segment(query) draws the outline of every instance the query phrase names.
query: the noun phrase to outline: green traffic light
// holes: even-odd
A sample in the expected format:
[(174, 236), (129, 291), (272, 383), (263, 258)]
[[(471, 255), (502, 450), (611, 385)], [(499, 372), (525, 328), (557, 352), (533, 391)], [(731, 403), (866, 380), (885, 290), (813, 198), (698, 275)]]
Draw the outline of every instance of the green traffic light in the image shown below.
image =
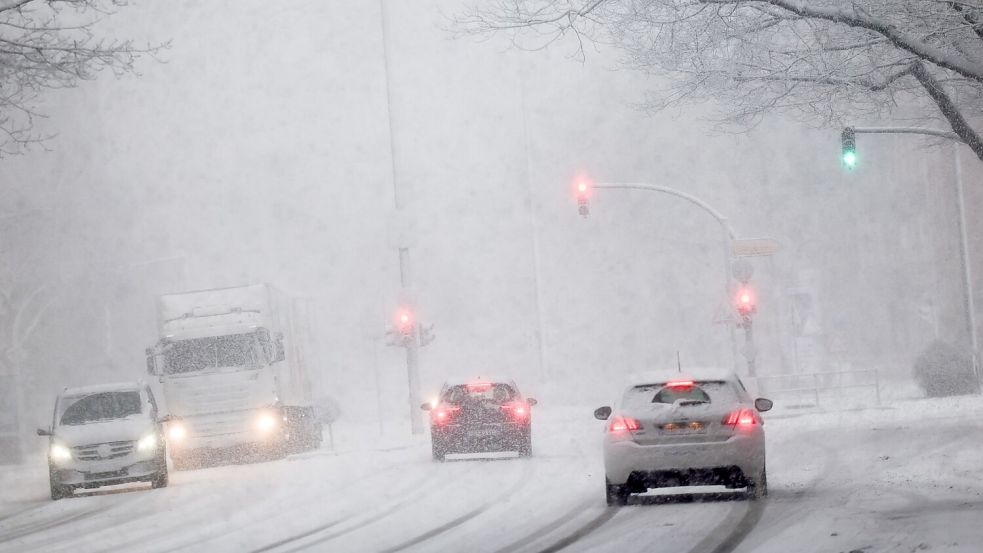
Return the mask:
[(855, 151), (845, 151), (842, 156), (843, 163), (847, 169), (852, 169), (856, 166), (857, 159)]

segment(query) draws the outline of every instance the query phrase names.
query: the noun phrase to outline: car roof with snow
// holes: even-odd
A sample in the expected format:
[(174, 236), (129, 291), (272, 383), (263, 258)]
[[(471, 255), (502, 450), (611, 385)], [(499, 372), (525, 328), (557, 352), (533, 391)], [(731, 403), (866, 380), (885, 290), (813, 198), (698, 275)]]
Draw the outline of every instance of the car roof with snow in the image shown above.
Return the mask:
[(481, 376), (469, 378), (461, 378), (447, 379), (443, 385), (447, 387), (480, 383), (488, 383), (492, 384), (497, 383), (507, 384), (515, 386), (514, 378), (498, 376), (492, 375), (494, 376)]
[(682, 371), (650, 371), (635, 373), (629, 376), (627, 384), (630, 387), (643, 385), (664, 383), (669, 381), (676, 380), (713, 381), (736, 381), (738, 378), (734, 371), (729, 369), (713, 368), (692, 368)]
[(130, 382), (125, 382), (109, 383), (76, 387), (67, 387), (59, 394), (64, 397), (89, 395), (99, 393), (123, 391), (139, 391), (145, 384), (135, 381)]

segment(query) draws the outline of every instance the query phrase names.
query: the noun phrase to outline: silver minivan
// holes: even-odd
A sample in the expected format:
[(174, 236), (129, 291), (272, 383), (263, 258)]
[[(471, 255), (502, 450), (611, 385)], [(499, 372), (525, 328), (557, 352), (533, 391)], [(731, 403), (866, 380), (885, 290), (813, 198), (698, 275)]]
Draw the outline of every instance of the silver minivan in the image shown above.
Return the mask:
[(37, 430), (38, 435), (49, 437), (48, 455), (51, 499), (55, 500), (72, 496), (76, 489), (143, 481), (150, 482), (153, 488), (165, 487), (168, 482), (165, 440), (156, 402), (150, 387), (141, 383), (120, 383), (66, 389), (57, 397), (51, 428)]

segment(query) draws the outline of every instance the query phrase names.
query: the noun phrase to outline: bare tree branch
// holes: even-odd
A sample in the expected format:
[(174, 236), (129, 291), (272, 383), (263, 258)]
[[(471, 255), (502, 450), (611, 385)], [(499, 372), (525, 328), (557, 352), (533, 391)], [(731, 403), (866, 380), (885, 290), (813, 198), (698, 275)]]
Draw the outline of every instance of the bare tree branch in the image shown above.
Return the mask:
[(578, 52), (583, 53), (583, 39), (608, 44), (620, 50), (626, 67), (666, 78), (655, 81), (661, 88), (649, 92), (644, 108), (658, 110), (674, 104), (715, 99), (722, 113), (720, 123), (742, 127), (753, 125), (769, 112), (786, 112), (831, 125), (841, 125), (843, 120), (874, 119), (888, 115), (897, 105), (917, 105), (926, 121), (947, 122), (955, 133), (971, 144), (976, 133), (971, 122), (983, 120), (983, 7), (975, 0), (673, 0), (491, 0), (475, 1), (469, 13), (455, 20), (455, 29), (461, 34), (484, 35), (505, 33), (519, 46), (555, 44), (565, 37), (576, 36)]
[(97, 36), (99, 20), (112, 15), (114, 9), (125, 6), (125, 0), (0, 0), (0, 156), (20, 153), (33, 146), (43, 145), (46, 137), (35, 133), (34, 122), (43, 115), (37, 108), (45, 90), (75, 87), (80, 81), (94, 78), (102, 71), (108, 69), (118, 76), (135, 72), (135, 63), (143, 56), (155, 57), (167, 44), (139, 46), (132, 41)]

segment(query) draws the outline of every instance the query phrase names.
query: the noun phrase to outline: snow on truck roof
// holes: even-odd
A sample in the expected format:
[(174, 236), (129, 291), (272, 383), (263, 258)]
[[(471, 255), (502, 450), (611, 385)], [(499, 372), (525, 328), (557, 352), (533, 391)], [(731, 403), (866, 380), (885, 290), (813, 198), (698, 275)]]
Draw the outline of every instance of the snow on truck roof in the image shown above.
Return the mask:
[(99, 384), (77, 387), (67, 387), (61, 392), (60, 396), (70, 396), (89, 395), (97, 393), (123, 391), (136, 391), (141, 389), (145, 385), (140, 382), (133, 381), (131, 382), (123, 382)]
[(629, 376), (627, 385), (630, 387), (648, 384), (664, 383), (673, 380), (694, 380), (698, 381), (715, 380), (737, 380), (737, 376), (733, 370), (716, 368), (689, 368), (682, 371), (675, 370), (657, 371), (650, 371), (635, 373)]

